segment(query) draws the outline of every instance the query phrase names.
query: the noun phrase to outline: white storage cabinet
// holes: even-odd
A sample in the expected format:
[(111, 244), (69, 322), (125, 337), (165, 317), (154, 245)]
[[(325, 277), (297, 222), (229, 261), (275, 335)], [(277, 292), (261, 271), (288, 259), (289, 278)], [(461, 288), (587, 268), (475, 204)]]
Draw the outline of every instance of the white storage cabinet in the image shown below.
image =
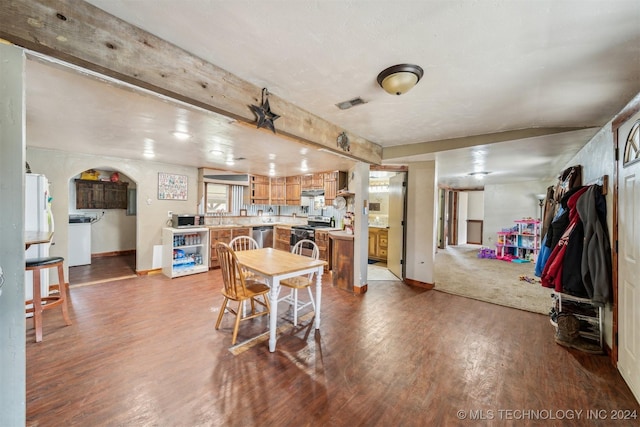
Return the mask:
[(208, 271), (209, 253), (209, 228), (197, 228), (179, 229), (167, 227), (163, 229), (163, 254), (162, 271), (164, 275), (171, 278), (206, 272)]

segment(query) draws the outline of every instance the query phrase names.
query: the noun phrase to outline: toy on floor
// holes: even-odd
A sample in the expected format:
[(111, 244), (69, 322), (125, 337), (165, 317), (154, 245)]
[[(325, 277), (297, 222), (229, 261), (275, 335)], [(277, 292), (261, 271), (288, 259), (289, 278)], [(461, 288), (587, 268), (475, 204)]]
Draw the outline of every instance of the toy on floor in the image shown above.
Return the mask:
[(529, 283), (536, 283), (536, 279), (534, 278), (529, 277), (525, 275), (520, 275), (519, 278), (521, 281), (525, 281)]
[(489, 248), (484, 247), (479, 250), (478, 254), (478, 258), (495, 259), (496, 259), (496, 251)]

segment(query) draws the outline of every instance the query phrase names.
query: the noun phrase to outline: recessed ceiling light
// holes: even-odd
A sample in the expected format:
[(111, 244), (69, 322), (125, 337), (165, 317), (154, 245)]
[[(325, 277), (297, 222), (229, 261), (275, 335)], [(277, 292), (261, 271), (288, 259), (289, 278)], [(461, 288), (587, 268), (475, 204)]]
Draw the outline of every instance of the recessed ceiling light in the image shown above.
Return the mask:
[(221, 156), (225, 153), (222, 152), (224, 151), (218, 150), (213, 149), (215, 150), (210, 150), (209, 153), (216, 156)]
[(186, 140), (192, 137), (191, 136), (189, 133), (178, 131), (174, 131), (173, 130), (172, 135), (178, 139), (182, 140)]

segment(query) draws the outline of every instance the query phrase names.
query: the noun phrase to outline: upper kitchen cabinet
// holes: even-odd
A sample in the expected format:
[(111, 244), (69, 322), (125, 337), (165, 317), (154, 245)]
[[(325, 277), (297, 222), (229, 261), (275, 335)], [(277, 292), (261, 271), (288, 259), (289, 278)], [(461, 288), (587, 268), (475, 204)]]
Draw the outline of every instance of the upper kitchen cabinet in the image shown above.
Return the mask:
[(127, 195), (128, 183), (124, 182), (117, 182), (90, 180), (84, 180), (76, 179), (76, 209), (127, 209)]
[(271, 178), (271, 200), (270, 204), (275, 205), (286, 205), (286, 177), (277, 177), (275, 178)]
[(347, 186), (347, 173), (340, 171), (334, 171), (332, 172), (327, 172), (323, 174), (323, 185), (324, 191), (325, 205), (330, 205), (336, 197), (338, 192), (343, 189)]
[(309, 189), (323, 189), (324, 183), (324, 177), (323, 173), (313, 173), (315, 174), (301, 175), (301, 188), (306, 190)]
[(263, 204), (265, 205), (270, 204), (270, 178), (266, 176), (251, 175), (249, 179), (250, 181), (250, 185), (249, 189), (250, 193), (250, 204)]
[(286, 177), (286, 205), (295, 206), (301, 206), (301, 176), (292, 176), (290, 177)]

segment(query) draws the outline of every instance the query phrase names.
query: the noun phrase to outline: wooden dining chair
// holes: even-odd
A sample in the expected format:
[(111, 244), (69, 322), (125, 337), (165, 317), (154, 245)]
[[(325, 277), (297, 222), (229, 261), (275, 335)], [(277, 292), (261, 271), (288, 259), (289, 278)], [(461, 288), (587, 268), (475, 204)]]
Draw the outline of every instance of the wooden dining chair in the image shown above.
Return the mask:
[[(270, 309), (268, 296), (269, 288), (267, 285), (258, 281), (250, 279), (246, 279), (244, 273), (237, 260), (234, 250), (227, 244), (220, 242), (216, 244), (215, 249), (217, 253), (224, 285), (222, 291), (224, 298), (214, 329), (218, 330), (224, 314), (226, 310), (235, 315), (235, 321), (232, 339), (232, 346), (236, 341), (240, 321), (270, 314)], [(245, 313), (240, 308), (244, 301), (249, 301), (251, 308), (250, 313)], [(256, 305), (262, 305), (266, 309), (262, 311), (256, 311)], [(237, 302), (237, 307), (231, 308), (230, 301)], [(257, 298), (262, 296), (262, 300)]]
[[(315, 303), (312, 292), (311, 287), (314, 282), (315, 272), (311, 273), (286, 279), (280, 282), (281, 286), (290, 288), (290, 292), (283, 297), (278, 299), (278, 302), (287, 302), (293, 307), (294, 325), (297, 325), (298, 316), (298, 312), (311, 305), (315, 312)], [(299, 255), (308, 256), (316, 260), (319, 258), (319, 249), (314, 241), (308, 239), (304, 239), (297, 242), (292, 249), (291, 252)], [(309, 295), (309, 301), (303, 301), (299, 299), (298, 291), (306, 288)]]
[(255, 249), (259, 249), (259, 246), (256, 240), (249, 236), (237, 236), (230, 241), (229, 246), (235, 251), (251, 250)]
[[(256, 240), (249, 236), (237, 236), (230, 241), (229, 245), (235, 252), (239, 251), (259, 249), (259, 245)], [(256, 275), (246, 270), (244, 270), (245, 279), (250, 279), (258, 281), (265, 283), (263, 279)]]

